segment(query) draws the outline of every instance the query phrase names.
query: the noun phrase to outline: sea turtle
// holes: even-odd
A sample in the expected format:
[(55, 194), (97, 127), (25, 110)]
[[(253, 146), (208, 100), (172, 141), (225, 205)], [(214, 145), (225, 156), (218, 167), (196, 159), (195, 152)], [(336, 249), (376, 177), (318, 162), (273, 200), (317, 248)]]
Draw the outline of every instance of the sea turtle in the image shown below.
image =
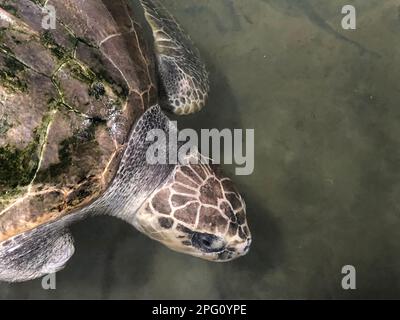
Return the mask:
[[(228, 261), (248, 253), (251, 238), (246, 219), (245, 203), (230, 179), (224, 177), (216, 166), (185, 161), (175, 164), (150, 164), (146, 156), (150, 143), (146, 136), (152, 130), (170, 131), (171, 124), (164, 111), (180, 115), (196, 112), (205, 104), (209, 88), (207, 71), (190, 39), (164, 7), (155, 0), (140, 0), (143, 10), (138, 10), (127, 0), (0, 0), (0, 280), (11, 282), (30, 280), (62, 269), (74, 252), (73, 240), (67, 226), (88, 216), (106, 214), (123, 219), (147, 235), (174, 250), (213, 261)], [(202, 158), (198, 153), (193, 152), (186, 157), (191, 160)], [(148, 24), (139, 25), (140, 15)], [(52, 17), (56, 27), (50, 29)], [(151, 41), (145, 42), (147, 32)]]

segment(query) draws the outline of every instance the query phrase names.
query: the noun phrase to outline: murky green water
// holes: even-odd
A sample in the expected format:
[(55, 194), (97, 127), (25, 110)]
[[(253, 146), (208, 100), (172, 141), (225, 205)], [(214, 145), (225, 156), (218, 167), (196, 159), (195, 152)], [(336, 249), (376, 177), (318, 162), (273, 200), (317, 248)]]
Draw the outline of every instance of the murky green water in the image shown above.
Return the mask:
[[(227, 264), (213, 264), (175, 253), (144, 237), (124, 223), (111, 218), (99, 218), (83, 222), (73, 227), (77, 251), (67, 268), (57, 275), (57, 291), (43, 291), (39, 281), (15, 285), (0, 285), (0, 298), (169, 298), (393, 298), (400, 297), (400, 62), (400, 6), (397, 0), (360, 0), (351, 2), (357, 9), (357, 31), (346, 31), (341, 28), (341, 8), (350, 1), (284, 0), (170, 0), (164, 1), (199, 46), (211, 72), (212, 94), (209, 105), (201, 114), (180, 120), (180, 127), (209, 128), (254, 128), (256, 132), (256, 156), (255, 171), (252, 176), (235, 177), (248, 203), (248, 214), (255, 242), (248, 256)], [(357, 268), (357, 291), (344, 291), (341, 287), (341, 267), (350, 264)], [(233, 172), (234, 167), (228, 167), (227, 171)]]

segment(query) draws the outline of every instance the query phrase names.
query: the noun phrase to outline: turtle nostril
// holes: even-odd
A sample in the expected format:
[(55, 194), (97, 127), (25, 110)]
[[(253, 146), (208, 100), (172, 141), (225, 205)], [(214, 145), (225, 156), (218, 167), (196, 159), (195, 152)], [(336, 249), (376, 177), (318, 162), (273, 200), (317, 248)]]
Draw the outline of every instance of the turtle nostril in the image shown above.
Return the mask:
[(245, 255), (247, 252), (248, 252), (251, 246), (252, 241), (251, 238), (248, 238), (246, 241), (246, 246), (245, 246), (243, 251)]

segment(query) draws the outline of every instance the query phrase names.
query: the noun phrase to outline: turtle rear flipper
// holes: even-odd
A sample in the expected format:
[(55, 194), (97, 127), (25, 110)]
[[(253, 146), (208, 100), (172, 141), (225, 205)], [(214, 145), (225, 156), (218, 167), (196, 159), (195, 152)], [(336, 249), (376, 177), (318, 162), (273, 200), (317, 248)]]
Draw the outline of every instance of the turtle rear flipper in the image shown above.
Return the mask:
[(161, 85), (160, 92), (162, 106), (180, 115), (190, 114), (201, 110), (205, 104), (208, 96), (209, 86), (208, 73), (204, 64), (200, 57), (199, 51), (195, 47), (190, 39), (180, 27), (171, 14), (156, 0), (141, 0), (145, 12), (145, 16), (153, 31), (154, 43)]
[(54, 273), (62, 269), (74, 253), (73, 238), (67, 229), (57, 230), (52, 230), (48, 225), (47, 228), (38, 228), (14, 237), (0, 244), (0, 281), (15, 282), (21, 282), (41, 277), (47, 274)]

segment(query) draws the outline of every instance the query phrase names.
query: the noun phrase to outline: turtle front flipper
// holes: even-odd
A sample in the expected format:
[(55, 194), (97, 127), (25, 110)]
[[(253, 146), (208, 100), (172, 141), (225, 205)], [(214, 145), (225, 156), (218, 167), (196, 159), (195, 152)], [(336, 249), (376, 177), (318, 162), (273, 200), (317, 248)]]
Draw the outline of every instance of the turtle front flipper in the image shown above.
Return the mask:
[(157, 0), (141, 0), (145, 12), (145, 16), (152, 29), (154, 38), (154, 43), (161, 86), (160, 90), (161, 102), (162, 106), (179, 115), (187, 115), (201, 110), (204, 106), (208, 97), (209, 87), (208, 73), (197, 48), (195, 48), (190, 38), (184, 32), (172, 16)]
[(0, 244), (0, 281), (13, 282), (21, 282), (41, 277), (47, 274), (54, 273), (62, 269), (74, 253), (73, 239), (68, 230), (64, 229), (58, 230), (54, 230), (50, 224), (45, 227), (41, 227), (16, 236)]

